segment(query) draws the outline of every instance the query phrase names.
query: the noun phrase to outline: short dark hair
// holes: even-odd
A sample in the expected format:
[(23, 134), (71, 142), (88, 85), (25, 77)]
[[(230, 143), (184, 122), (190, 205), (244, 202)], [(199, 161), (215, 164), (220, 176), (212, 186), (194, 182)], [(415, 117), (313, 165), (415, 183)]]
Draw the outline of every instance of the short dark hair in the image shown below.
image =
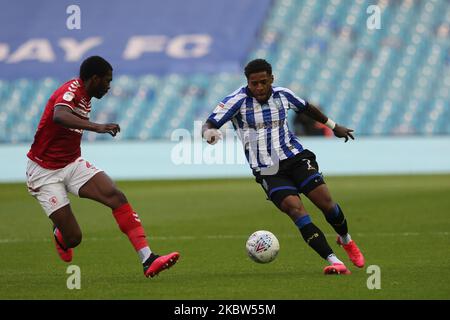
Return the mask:
[(112, 71), (113, 69), (110, 63), (103, 58), (99, 56), (92, 56), (87, 58), (81, 63), (79, 75), (82, 81), (89, 79), (95, 75), (102, 77), (106, 75), (108, 71)]
[(272, 67), (270, 63), (263, 59), (257, 59), (250, 61), (246, 66), (244, 72), (247, 79), (248, 79), (251, 74), (265, 71), (270, 75), (272, 75)]

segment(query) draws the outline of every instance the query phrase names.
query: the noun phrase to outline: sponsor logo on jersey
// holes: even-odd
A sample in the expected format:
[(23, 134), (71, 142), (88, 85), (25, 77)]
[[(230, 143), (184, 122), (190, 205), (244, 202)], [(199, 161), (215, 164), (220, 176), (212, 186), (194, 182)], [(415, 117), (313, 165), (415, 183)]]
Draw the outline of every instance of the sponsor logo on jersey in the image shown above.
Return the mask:
[(283, 104), (281, 98), (276, 98), (275, 100), (274, 98), (274, 102), (275, 104), (277, 109), (279, 110), (283, 108)]
[(71, 101), (74, 99), (75, 95), (73, 92), (67, 91), (69, 92), (66, 92), (63, 96), (63, 100), (70, 102)]

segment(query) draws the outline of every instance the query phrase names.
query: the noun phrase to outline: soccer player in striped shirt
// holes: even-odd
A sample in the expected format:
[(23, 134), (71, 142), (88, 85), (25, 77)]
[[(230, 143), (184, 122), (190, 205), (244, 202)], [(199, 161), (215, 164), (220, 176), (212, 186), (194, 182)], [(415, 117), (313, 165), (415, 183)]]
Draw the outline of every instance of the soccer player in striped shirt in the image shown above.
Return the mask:
[(27, 155), (29, 159), (26, 174), (29, 193), (37, 199), (54, 226), (53, 231), (56, 248), (61, 259), (66, 262), (71, 262), (73, 254), (73, 248), (79, 245), (82, 237), (81, 230), (71, 208), (67, 191), (79, 197), (94, 200), (110, 208), (120, 230), (127, 236), (142, 262), (145, 276), (152, 277), (175, 263), (179, 256), (178, 251), (161, 257), (150, 250), (142, 224), (137, 213), (133, 210), (126, 197), (115, 185), (108, 175), (81, 157), (81, 140), (84, 129), (102, 134), (107, 133), (114, 137), (120, 130), (119, 125), (114, 123), (101, 124), (88, 121), (91, 108), (91, 97), (101, 99), (109, 90), (112, 79), (112, 66), (100, 56), (92, 56), (83, 61), (80, 68), (80, 77), (66, 82), (53, 93), (46, 105), (30, 150)]
[(202, 127), (202, 135), (209, 144), (215, 144), (221, 137), (221, 133), (218, 129), (230, 120), (243, 145), (246, 156), (257, 182), (262, 186), (268, 197), (279, 209), (290, 217), (299, 229), (303, 238), (313, 250), (330, 263), (322, 270), (326, 274), (349, 274), (350, 272), (343, 262), (337, 258), (327, 241), (323, 233), (312, 221), (299, 196), (302, 193), (314, 203), (323, 213), (327, 221), (337, 233), (337, 243), (343, 247), (353, 264), (361, 269), (364, 265), (364, 257), (348, 232), (347, 222), (341, 207), (333, 200), (321, 174), (314, 153), (304, 148), (288, 128), (287, 119), (287, 110), (292, 109), (296, 112), (302, 112), (313, 119), (330, 127), (336, 136), (345, 140), (354, 139), (352, 130), (337, 124), (322, 113), (317, 107), (297, 97), (290, 89), (272, 86), (274, 78), (271, 65), (263, 59), (257, 59), (248, 63), (244, 70), (248, 85), (240, 88), (222, 100)]

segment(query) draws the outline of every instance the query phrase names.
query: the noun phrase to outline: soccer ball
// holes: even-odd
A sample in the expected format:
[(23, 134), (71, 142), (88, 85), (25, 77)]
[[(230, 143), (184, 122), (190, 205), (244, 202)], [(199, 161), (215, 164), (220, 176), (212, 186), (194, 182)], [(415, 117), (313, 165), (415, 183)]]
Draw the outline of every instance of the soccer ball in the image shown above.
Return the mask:
[(268, 263), (274, 260), (278, 254), (280, 246), (278, 240), (274, 234), (268, 231), (263, 230), (259, 230), (250, 235), (246, 243), (246, 247), (248, 255), (252, 260), (258, 263)]

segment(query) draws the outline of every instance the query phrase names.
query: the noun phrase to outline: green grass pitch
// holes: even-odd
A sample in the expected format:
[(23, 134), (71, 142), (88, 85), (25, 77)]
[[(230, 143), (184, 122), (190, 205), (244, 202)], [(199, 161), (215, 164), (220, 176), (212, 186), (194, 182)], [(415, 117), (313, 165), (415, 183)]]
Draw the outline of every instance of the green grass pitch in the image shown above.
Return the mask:
[[(127, 238), (119, 231), (109, 209), (89, 200), (72, 198), (72, 206), (83, 232), (83, 243), (75, 249), (74, 260), (68, 265), (60, 261), (51, 241), (51, 225), (37, 202), (27, 194), (25, 184), (0, 184), (0, 299), (283, 299), (450, 299), (450, 175), (417, 176), (330, 177), (326, 179), (335, 200), (341, 205), (348, 219), (351, 236), (356, 240), (366, 257), (366, 268), (358, 269), (349, 263), (344, 251), (335, 244), (332, 230), (320, 213), (309, 201), (303, 200), (314, 222), (323, 230), (336, 254), (351, 267), (352, 274), (348, 276), (324, 276), (321, 269), (327, 264), (305, 244), (294, 224), (265, 199), (262, 189), (251, 179), (225, 180), (116, 182), (140, 215), (149, 238), (151, 248), (158, 253), (166, 253), (175, 249), (181, 253), (180, 261), (171, 269), (152, 279), (144, 278), (139, 261)], [(282, 249), (274, 262), (264, 265), (254, 263), (246, 256), (245, 243), (248, 236), (258, 229), (267, 229), (277, 235)], [(66, 272), (69, 265), (77, 265), (81, 271), (81, 290), (69, 290), (65, 284), (69, 276)], [(381, 289), (368, 290), (368, 265), (378, 265), (381, 271)]]

